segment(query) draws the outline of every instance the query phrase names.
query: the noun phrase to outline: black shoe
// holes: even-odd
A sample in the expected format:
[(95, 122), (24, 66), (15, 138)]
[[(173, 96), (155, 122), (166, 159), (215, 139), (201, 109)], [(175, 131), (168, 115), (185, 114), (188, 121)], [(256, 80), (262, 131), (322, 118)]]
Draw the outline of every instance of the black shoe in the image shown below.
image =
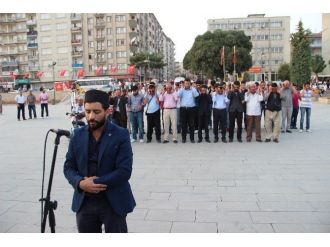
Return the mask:
[(255, 140), (258, 142), (264, 142), (260, 139)]
[(223, 144), (224, 143), (227, 143), (227, 140), (226, 139), (222, 139)]
[(182, 139), (182, 143), (186, 143), (186, 142), (185, 138), (183, 141)]
[(156, 140), (158, 141), (156, 142), (161, 143), (161, 140), (159, 139)]
[(273, 141), (273, 142), (278, 143), (279, 143), (279, 141), (276, 137)]
[(266, 144), (267, 143), (271, 141), (270, 139), (265, 139)]
[(292, 125), (291, 129), (297, 129), (297, 127), (293, 126)]
[(292, 133), (292, 131), (288, 130), (285, 131), (288, 133)]
[(193, 140), (191, 140), (191, 143), (195, 143), (195, 141)]
[(233, 139), (229, 139), (229, 143), (232, 143), (233, 141)]
[(215, 138), (214, 143), (217, 143), (218, 141), (218, 139), (216, 139)]
[(177, 144), (179, 142), (176, 140), (172, 140), (174, 141), (172, 142)]
[(242, 143), (242, 139), (238, 139), (238, 142), (241, 143)]
[(169, 141), (168, 140), (164, 140), (163, 143), (168, 143)]
[(150, 143), (151, 141), (152, 140), (147, 140), (146, 144), (147, 143)]
[(199, 138), (198, 143), (201, 143), (202, 141), (202, 139), (200, 139)]
[(210, 140), (209, 139), (205, 139), (206, 142), (209, 143), (210, 143)]
[(283, 131), (282, 129), (281, 133), (285, 133), (284, 129)]

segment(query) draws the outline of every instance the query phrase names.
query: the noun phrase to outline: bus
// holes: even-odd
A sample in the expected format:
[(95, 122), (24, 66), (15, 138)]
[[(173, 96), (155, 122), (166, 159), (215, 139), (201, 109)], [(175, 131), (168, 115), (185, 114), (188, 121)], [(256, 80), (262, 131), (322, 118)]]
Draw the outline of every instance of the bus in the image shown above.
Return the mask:
[(97, 89), (107, 91), (111, 91), (114, 86), (116, 82), (114, 78), (106, 77), (94, 77), (96, 78), (91, 78), (79, 79), (74, 82), (79, 85), (79, 87), (85, 91), (87, 91), (91, 89)]

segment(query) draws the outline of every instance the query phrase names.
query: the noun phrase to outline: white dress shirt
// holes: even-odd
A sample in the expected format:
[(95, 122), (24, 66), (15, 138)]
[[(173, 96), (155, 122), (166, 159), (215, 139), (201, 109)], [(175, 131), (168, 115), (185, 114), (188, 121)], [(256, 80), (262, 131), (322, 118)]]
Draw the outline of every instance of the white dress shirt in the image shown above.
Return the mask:
[(16, 95), (15, 100), (17, 104), (24, 104), (25, 102), (25, 96), (24, 95), (20, 96), (22, 95)]
[(260, 102), (263, 101), (263, 96), (257, 93), (254, 94), (250, 93), (246, 92), (248, 93), (245, 93), (246, 109), (246, 114), (250, 116), (260, 116), (261, 114), (261, 106)]

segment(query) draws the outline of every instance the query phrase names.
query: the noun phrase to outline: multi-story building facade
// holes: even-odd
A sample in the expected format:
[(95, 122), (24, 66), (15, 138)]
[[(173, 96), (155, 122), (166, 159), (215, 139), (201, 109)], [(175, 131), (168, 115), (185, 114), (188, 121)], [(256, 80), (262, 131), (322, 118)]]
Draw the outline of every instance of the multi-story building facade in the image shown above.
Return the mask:
[[(30, 78), (36, 78), (39, 71), (44, 73), (40, 80), (45, 81), (76, 79), (78, 70), (83, 68), (85, 76), (95, 76), (97, 68), (101, 69), (100, 75), (110, 75), (116, 78), (127, 78), (133, 76), (128, 74), (128, 67), (130, 63), (130, 57), (140, 52), (161, 54), (169, 66), (162, 69), (149, 69), (145, 75), (145, 70), (136, 70), (136, 77), (145, 78), (155, 78), (163, 79), (174, 76), (174, 43), (164, 33), (155, 15), (151, 13), (76, 13), (40, 13), (38, 14), (0, 14), (0, 59), (1, 65), (0, 76), (5, 77), (10, 81), (10, 72), (15, 71), (22, 74), (29, 73)], [(67, 73), (60, 75), (61, 70)]]
[(245, 18), (234, 18), (210, 19), (207, 21), (208, 27), (208, 31), (213, 31), (218, 29), (225, 30), (240, 30), (244, 31), (245, 35), (249, 36), (253, 46), (251, 53), (253, 66), (261, 67), (263, 73), (258, 76), (257, 80), (266, 79), (277, 80), (277, 73), (278, 69), (281, 64), (290, 62), (290, 17), (288, 16), (267, 17), (263, 14), (256, 14), (252, 15), (249, 15)]
[(310, 45), (311, 49), (311, 52), (312, 56), (318, 55), (322, 55), (322, 33), (311, 33), (309, 36)]
[(330, 57), (330, 13), (323, 13), (322, 16), (322, 32), (321, 30), (322, 36), (322, 56), (325, 61), (327, 66), (322, 73), (324, 75), (330, 75), (330, 63), (329, 65)]

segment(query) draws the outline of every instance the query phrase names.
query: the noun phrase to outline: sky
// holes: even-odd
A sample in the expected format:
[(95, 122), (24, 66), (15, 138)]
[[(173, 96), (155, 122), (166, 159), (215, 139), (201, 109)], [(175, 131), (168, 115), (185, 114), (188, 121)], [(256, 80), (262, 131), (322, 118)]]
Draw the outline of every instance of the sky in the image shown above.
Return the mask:
[(330, 4), (326, 4), (326, 0), (290, 0), (196, 0), (113, 0), (58, 0), (54, 1), (34, 0), (13, 0), (2, 3), (1, 12), (13, 13), (22, 12), (52, 13), (71, 12), (82, 13), (86, 12), (93, 13), (124, 13), (149, 12), (155, 14), (166, 35), (174, 41), (176, 47), (175, 54), (177, 61), (181, 61), (193, 44), (195, 37), (207, 31), (207, 19), (245, 17), (249, 14), (261, 13), (267, 16), (291, 16), (291, 32), (294, 32), (297, 24), (300, 19), (303, 21), (305, 28), (309, 28), (312, 32), (320, 32), (322, 28), (322, 17), (321, 13), (330, 12)]

